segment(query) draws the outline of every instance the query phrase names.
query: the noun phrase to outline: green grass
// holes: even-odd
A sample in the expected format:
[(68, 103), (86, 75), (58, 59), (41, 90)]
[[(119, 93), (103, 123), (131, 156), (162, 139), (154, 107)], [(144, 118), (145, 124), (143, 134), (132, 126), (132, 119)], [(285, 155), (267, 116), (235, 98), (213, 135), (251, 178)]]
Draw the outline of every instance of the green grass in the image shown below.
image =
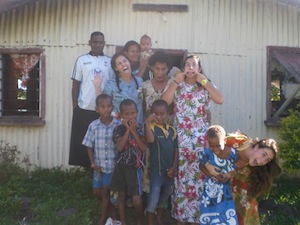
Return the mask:
[[(73, 169), (64, 171), (59, 168), (48, 169), (36, 168), (32, 173), (25, 173), (21, 170), (17, 173), (12, 174), (10, 178), (4, 183), (0, 176), (0, 183), (1, 187), (0, 192), (0, 224), (19, 224), (23, 219), (31, 224), (41, 224), (45, 225), (62, 224), (93, 224), (98, 218), (100, 208), (99, 203), (92, 195), (91, 181), (88, 177), (87, 173), (78, 169)], [(63, 210), (72, 211), (67, 216), (61, 215)], [(28, 207), (24, 205), (24, 199), (27, 199)], [(1, 170), (1, 176), (6, 173)]]
[[(15, 146), (10, 146), (0, 141), (0, 225), (96, 225), (100, 215), (101, 204), (92, 194), (92, 182), (86, 171), (77, 168), (65, 170), (58, 168), (47, 169), (43, 168), (36, 168), (30, 172), (27, 168), (28, 160), (20, 161), (17, 156), (19, 154)], [(261, 225), (300, 225), (300, 176), (291, 178), (283, 174), (276, 183), (271, 192), (267, 195), (260, 198), (259, 201), (268, 199), (274, 202), (275, 206), (262, 212), (261, 215)], [(128, 224), (133, 224), (135, 216), (133, 209), (126, 209)], [(174, 220), (170, 219), (170, 212), (165, 212), (170, 224), (174, 224)]]
[(274, 186), (269, 194), (259, 199), (261, 201), (266, 199), (271, 200), (275, 203), (275, 207), (270, 207), (270, 209), (260, 214), (261, 223), (265, 225), (278, 225), (282, 224), (289, 225), (300, 225), (300, 178), (295, 176), (293, 177), (283, 174), (277, 181), (275, 186)]
[[(37, 168), (33, 171), (29, 173), (17, 166), (10, 166), (6, 168), (0, 168), (0, 225), (18, 225), (22, 224), (39, 225), (52, 225), (56, 224), (63, 225), (81, 225), (96, 224), (99, 218), (101, 205), (92, 195), (91, 181), (88, 177), (87, 172), (77, 169), (63, 170), (60, 168), (47, 169)], [(295, 225), (300, 224), (299, 208), (300, 204), (300, 178), (287, 179), (283, 176), (277, 181), (277, 186), (272, 189), (271, 193), (259, 200), (272, 199), (278, 204), (275, 208), (261, 215), (261, 221), (263, 225)], [(25, 196), (29, 201), (29, 207), (25, 207), (22, 203)], [(133, 212), (129, 212), (128, 220), (131, 221), (135, 218)], [(71, 211), (68, 215), (61, 215), (62, 210)], [(284, 207), (288, 202), (289, 208)], [(290, 215), (291, 209), (294, 213)]]

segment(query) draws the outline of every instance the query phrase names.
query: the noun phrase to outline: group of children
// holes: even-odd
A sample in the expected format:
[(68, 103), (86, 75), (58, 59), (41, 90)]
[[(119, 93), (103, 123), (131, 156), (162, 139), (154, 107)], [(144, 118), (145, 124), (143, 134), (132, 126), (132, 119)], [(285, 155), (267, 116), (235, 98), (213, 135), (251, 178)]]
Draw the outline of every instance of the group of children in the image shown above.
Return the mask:
[[(252, 202), (244, 207), (248, 189), (241, 185), (238, 190), (243, 189), (246, 194), (234, 205), (229, 182), (234, 175), (233, 183), (241, 173), (240, 169), (235, 176), (235, 164), (240, 168), (248, 166), (262, 168), (262, 170), (245, 170), (244, 174), (246, 178), (241, 177), (240, 182), (249, 178), (253, 184), (248, 191), (253, 194), (262, 193), (270, 188), (273, 178), (281, 172), (277, 160), (276, 140), (266, 139), (256, 143), (244, 139), (246, 148), (237, 148), (235, 135), (231, 144), (222, 126), (212, 126), (207, 129), (209, 122), (209, 104), (210, 98), (217, 104), (223, 103), (223, 96), (213, 84), (202, 73), (202, 68), (198, 57), (192, 55), (186, 58), (184, 69), (173, 78), (167, 72), (171, 63), (167, 60), (153, 62), (158, 52), (149, 59), (152, 54), (150, 36), (144, 35), (140, 40), (140, 44), (134, 41), (126, 42), (122, 53), (116, 53), (111, 59), (103, 55), (104, 35), (100, 32), (93, 32), (90, 39), (91, 52), (79, 57), (74, 68), (72, 92), (73, 108), (72, 132), (69, 163), (72, 165), (91, 166), (93, 173), (93, 192), (102, 202), (100, 224), (105, 225), (109, 209), (114, 220), (119, 215), (122, 225), (126, 225), (126, 200), (131, 199), (136, 212), (136, 225), (143, 225), (144, 206), (142, 198), (143, 188), (149, 185), (142, 185), (142, 177), (145, 153), (150, 151), (150, 190), (147, 199), (146, 211), (149, 225), (154, 225), (155, 214), (157, 214), (157, 224), (162, 225), (162, 208), (172, 193), (172, 215), (181, 225), (186, 223), (199, 224), (246, 224), (241, 222), (247, 215), (249, 206), (258, 208)], [(133, 72), (132, 68), (142, 57), (152, 71), (154, 76), (143, 77)], [(147, 100), (143, 87), (149, 79), (152, 88), (155, 93), (151, 100)], [(168, 108), (173, 102), (176, 128), (170, 125)], [(105, 71), (104, 75), (108, 80), (104, 83), (99, 67), (100, 60)], [(76, 148), (81, 153), (87, 151), (88, 157), (72, 150)], [(194, 126), (197, 130), (191, 135), (190, 131)], [(117, 194), (117, 198), (111, 199), (111, 193)], [(232, 188), (236, 201), (236, 189)], [(240, 152), (238, 158), (234, 147)], [(143, 101), (147, 101), (146, 107), (143, 107)], [(163, 53), (159, 57), (168, 58)], [(133, 43), (130, 48), (128, 43)], [(142, 50), (142, 56), (138, 53)], [(83, 72), (87, 73), (83, 78)], [(93, 84), (95, 92), (91, 88)], [(85, 87), (84, 91), (79, 87)], [(147, 74), (145, 70), (142, 74)], [(164, 75), (166, 79), (161, 79)]]
[[(116, 220), (117, 210), (110, 200), (110, 190), (118, 193), (118, 203), (119, 214), (122, 225), (126, 225), (126, 219), (125, 212), (127, 195), (132, 196), (133, 203), (136, 213), (136, 220), (138, 225), (142, 224), (143, 215), (142, 186), (142, 169), (144, 153), (149, 146), (151, 158), (150, 163), (150, 192), (146, 209), (149, 225), (153, 225), (156, 212), (158, 224), (163, 224), (162, 220), (163, 206), (167, 201), (172, 193), (173, 178), (177, 170), (178, 151), (177, 146), (177, 136), (175, 128), (165, 123), (168, 116), (168, 104), (163, 100), (157, 100), (152, 104), (151, 113), (146, 119), (144, 128), (136, 121), (138, 110), (135, 102), (129, 99), (123, 100), (120, 105), (121, 121), (111, 115), (113, 108), (112, 97), (106, 94), (100, 94), (96, 100), (96, 111), (100, 118), (91, 123), (82, 143), (87, 147), (88, 155), (91, 163), (91, 167), (94, 171), (93, 176), (93, 193), (102, 200), (102, 208), (100, 224), (105, 225), (108, 209), (111, 209), (112, 217)], [(222, 222), (222, 218), (226, 221), (237, 221), (234, 204), (229, 183), (234, 174), (235, 164), (237, 157), (236, 153), (232, 151), (230, 147), (225, 146), (225, 130), (220, 126), (210, 126), (207, 133), (208, 148), (203, 151), (200, 156), (200, 169), (207, 174), (206, 166), (215, 166), (220, 175), (213, 177), (207, 176), (201, 202), (201, 224), (205, 224), (209, 217), (209, 221), (217, 221)], [(228, 159), (224, 160), (217, 157), (226, 154)], [(228, 220), (228, 216), (233, 217)]]
[(151, 163), (150, 167), (151, 175), (151, 179), (150, 194), (146, 210), (148, 214), (148, 218), (149, 224), (154, 224), (156, 208), (158, 207), (158, 222), (162, 225), (162, 206), (167, 201), (171, 194), (172, 190), (173, 178), (176, 172), (178, 152), (177, 149), (177, 135), (175, 129), (171, 126), (166, 124), (165, 121), (168, 115), (168, 106), (166, 102), (162, 100), (156, 100), (152, 106), (151, 114), (146, 120), (144, 129), (136, 120), (138, 112), (137, 107), (135, 102), (129, 99), (123, 100), (120, 105), (121, 120), (114, 118), (111, 114), (113, 108), (112, 97), (105, 94), (100, 94), (96, 100), (96, 112), (100, 114), (100, 118), (92, 122), (89, 127), (82, 143), (87, 147), (88, 155), (91, 163), (91, 167), (94, 171), (93, 178), (93, 189), (96, 196), (102, 199), (102, 209), (100, 221), (101, 225), (105, 224), (108, 209), (112, 209), (112, 217), (116, 219), (116, 209), (110, 201), (110, 191), (114, 191), (118, 193), (118, 203), (119, 214), (122, 225), (126, 225), (125, 209), (127, 195), (131, 196), (136, 213), (136, 220), (138, 225), (142, 225), (143, 213), (144, 215), (142, 196), (142, 169), (144, 153), (149, 146), (151, 153)]

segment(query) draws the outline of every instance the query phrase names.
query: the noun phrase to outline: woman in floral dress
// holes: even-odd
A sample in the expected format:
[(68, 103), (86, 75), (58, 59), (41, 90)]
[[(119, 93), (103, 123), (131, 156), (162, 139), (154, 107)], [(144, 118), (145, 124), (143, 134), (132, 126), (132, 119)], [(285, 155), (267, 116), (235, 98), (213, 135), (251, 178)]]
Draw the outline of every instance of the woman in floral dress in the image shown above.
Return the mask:
[(207, 129), (210, 124), (210, 113), (209, 109), (211, 100), (218, 104), (222, 104), (224, 99), (222, 94), (206, 77), (202, 72), (200, 61), (197, 56), (192, 55), (186, 58), (183, 72), (176, 75), (173, 81), (170, 85), (167, 91), (163, 94), (162, 98), (170, 104), (174, 103), (174, 126), (176, 127), (178, 135), (179, 160), (178, 165), (178, 173), (175, 179), (175, 187), (172, 202), (172, 216), (178, 221), (178, 225), (184, 224), (186, 222), (193, 224), (200, 224), (200, 198), (203, 190), (203, 186), (205, 175), (199, 170), (199, 152), (203, 151), (206, 144), (205, 134)]
[(268, 138), (259, 140), (253, 140), (247, 136), (238, 132), (228, 134), (226, 144), (235, 147), (238, 153), (237, 172), (232, 181), (231, 186), (238, 218), (239, 225), (245, 225), (252, 224), (259, 225), (260, 223), (258, 208), (258, 203), (256, 199), (259, 195), (266, 193), (271, 189), (273, 180), (282, 172), (278, 161), (278, 151), (277, 142), (273, 139)]

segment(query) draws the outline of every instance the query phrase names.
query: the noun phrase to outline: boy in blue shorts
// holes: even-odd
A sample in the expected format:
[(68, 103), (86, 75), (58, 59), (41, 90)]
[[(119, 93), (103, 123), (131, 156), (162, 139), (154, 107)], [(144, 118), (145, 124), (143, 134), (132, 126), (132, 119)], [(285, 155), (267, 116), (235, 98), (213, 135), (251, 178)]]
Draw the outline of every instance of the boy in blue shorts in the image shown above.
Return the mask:
[(100, 116), (100, 118), (90, 123), (82, 144), (87, 147), (88, 156), (90, 161), (90, 165), (93, 170), (93, 194), (101, 200), (102, 199), (101, 215), (99, 223), (101, 225), (105, 225), (107, 213), (109, 207), (112, 211), (112, 215), (113, 219), (115, 219), (117, 211), (110, 201), (110, 192), (109, 188), (112, 175), (116, 162), (116, 145), (113, 141), (113, 131), (121, 122), (110, 115), (113, 109), (112, 99), (110, 95), (104, 94), (100, 94), (96, 99), (96, 111)]
[(157, 211), (157, 225), (163, 225), (162, 216), (163, 210), (163, 206), (167, 201), (172, 193), (173, 179), (177, 170), (178, 155), (177, 140), (177, 134), (174, 128), (166, 123), (168, 115), (168, 104), (163, 100), (159, 99), (159, 100), (154, 101), (151, 107), (151, 113), (146, 120), (145, 129), (147, 142), (151, 144), (149, 145), (150, 153), (150, 193), (146, 210), (148, 214), (148, 225), (154, 225), (155, 212)]
[(120, 112), (122, 119), (122, 124), (114, 129), (113, 134), (113, 140), (116, 142), (118, 151), (117, 162), (113, 173), (110, 187), (112, 191), (118, 191), (118, 205), (119, 213), (122, 225), (126, 225), (125, 208), (126, 199), (127, 195), (132, 197), (133, 203), (136, 213), (136, 225), (142, 225), (143, 216), (142, 189), (142, 163), (147, 146), (143, 132), (142, 126), (137, 123), (137, 119), (138, 111), (136, 103), (130, 99), (124, 99), (120, 105)]

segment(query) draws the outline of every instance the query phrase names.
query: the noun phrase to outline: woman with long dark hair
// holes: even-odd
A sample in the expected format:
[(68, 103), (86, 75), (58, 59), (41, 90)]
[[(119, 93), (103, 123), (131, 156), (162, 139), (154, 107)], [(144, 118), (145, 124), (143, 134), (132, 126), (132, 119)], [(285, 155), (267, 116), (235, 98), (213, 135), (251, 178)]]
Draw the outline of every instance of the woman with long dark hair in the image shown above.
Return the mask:
[[(229, 133), (226, 138), (226, 145), (234, 148), (237, 150), (238, 160), (236, 164), (237, 168), (237, 172), (232, 181), (231, 186), (235, 204), (239, 225), (254, 224), (260, 224), (260, 221), (258, 211), (258, 204), (256, 198), (262, 194), (266, 193), (271, 189), (273, 181), (281, 172), (281, 168), (278, 159), (278, 149), (277, 142), (273, 139), (269, 138), (258, 140), (254, 140), (246, 135), (239, 132)], [(218, 179), (219, 175), (214, 166), (207, 164), (206, 167), (210, 175)]]
[(133, 75), (132, 73), (131, 66), (129, 60), (125, 54), (121, 53), (116, 53), (111, 60), (111, 65), (115, 73), (115, 79), (112, 79), (107, 82), (104, 89), (104, 93), (108, 94), (108, 95), (112, 96), (113, 100), (114, 109), (113, 111), (117, 118), (118, 117), (119, 111), (119, 106), (122, 101), (126, 99), (131, 99), (137, 104), (138, 112), (138, 116), (137, 120), (139, 124), (143, 124), (143, 112), (142, 103), (143, 99), (142, 90), (142, 79)]

